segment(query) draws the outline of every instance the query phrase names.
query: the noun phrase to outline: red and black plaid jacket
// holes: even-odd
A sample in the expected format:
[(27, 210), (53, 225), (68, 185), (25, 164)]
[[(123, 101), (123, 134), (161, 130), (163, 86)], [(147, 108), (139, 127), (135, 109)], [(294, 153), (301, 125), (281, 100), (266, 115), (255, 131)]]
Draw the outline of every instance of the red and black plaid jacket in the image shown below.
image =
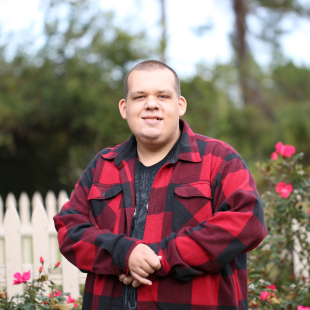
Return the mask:
[(162, 256), (162, 268), (149, 277), (154, 283), (150, 286), (143, 285), (138, 288), (138, 310), (176, 309), (186, 310), (247, 309), (247, 275), (246, 252), (257, 246), (264, 238), (267, 232), (265, 225), (262, 205), (253, 178), (242, 159), (233, 148), (223, 142), (193, 133), (187, 124), (182, 120), (183, 126), (182, 137), (172, 161), (161, 168), (155, 177), (150, 196), (143, 241), (134, 239), (129, 237), (135, 206), (134, 177), (136, 154), (136, 142), (134, 136), (119, 146), (101, 151), (89, 165), (78, 182), (71, 198), (54, 218), (61, 252), (68, 260), (83, 271), (88, 272), (85, 288), (83, 306), (85, 310), (122, 309), (122, 284), (116, 276), (128, 272), (128, 259), (135, 246), (142, 242), (150, 246), (157, 254)]

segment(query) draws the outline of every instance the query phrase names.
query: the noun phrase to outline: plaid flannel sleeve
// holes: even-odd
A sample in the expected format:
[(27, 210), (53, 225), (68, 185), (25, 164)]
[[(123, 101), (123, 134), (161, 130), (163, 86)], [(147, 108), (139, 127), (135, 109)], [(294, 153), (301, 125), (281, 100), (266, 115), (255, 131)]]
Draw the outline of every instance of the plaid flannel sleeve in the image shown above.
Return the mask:
[(75, 190), (71, 198), (62, 208), (59, 214), (54, 217), (55, 226), (58, 233), (58, 239), (60, 251), (69, 261), (81, 270), (85, 272), (92, 272), (98, 274), (111, 275), (128, 274), (128, 260), (131, 253), (135, 246), (142, 242), (132, 238), (126, 237), (122, 234), (117, 235), (106, 229), (104, 230), (99, 229), (96, 223), (92, 223), (89, 216), (90, 208), (90, 202), (87, 198), (91, 187), (97, 161), (101, 158), (100, 152), (89, 165), (75, 186)]
[(230, 262), (240, 254), (249, 251), (254, 248), (263, 240), (267, 233), (265, 224), (262, 204), (256, 190), (256, 186), (252, 176), (241, 157), (236, 153), (231, 153), (225, 157), (211, 183), (214, 215), (202, 222), (196, 227), (186, 227), (171, 235), (162, 239), (160, 243), (148, 245), (158, 254), (163, 257), (161, 263), (163, 267), (159, 270), (152, 277), (165, 276), (171, 273), (179, 280), (187, 281), (194, 275), (217, 272)]

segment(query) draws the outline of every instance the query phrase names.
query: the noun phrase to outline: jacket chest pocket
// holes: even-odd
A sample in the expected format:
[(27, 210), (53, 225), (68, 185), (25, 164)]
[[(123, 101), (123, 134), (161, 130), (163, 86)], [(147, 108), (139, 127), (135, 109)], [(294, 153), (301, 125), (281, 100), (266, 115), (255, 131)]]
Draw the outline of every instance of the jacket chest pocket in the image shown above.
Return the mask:
[(188, 227), (192, 228), (198, 226), (202, 222), (213, 216), (212, 215), (212, 210), (211, 199), (212, 201), (210, 183), (207, 181), (200, 181), (196, 182), (185, 184), (175, 188), (174, 193), (173, 217), (172, 218), (172, 231), (177, 232), (183, 228)]
[(123, 199), (122, 188), (121, 184), (111, 185), (93, 184), (91, 188), (87, 199), (90, 200), (90, 213), (89, 215), (92, 223), (97, 226), (101, 229), (107, 229), (111, 231), (114, 229), (118, 213)]

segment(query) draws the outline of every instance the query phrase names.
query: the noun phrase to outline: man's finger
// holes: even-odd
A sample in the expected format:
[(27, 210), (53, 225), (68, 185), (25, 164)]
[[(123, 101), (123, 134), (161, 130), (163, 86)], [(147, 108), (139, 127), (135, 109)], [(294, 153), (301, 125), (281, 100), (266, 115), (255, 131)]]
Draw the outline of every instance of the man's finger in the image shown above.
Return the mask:
[(132, 281), (132, 286), (135, 288), (139, 287), (141, 284), (138, 280), (134, 279), (133, 283)]
[(132, 277), (132, 275), (128, 274), (130, 275), (125, 276), (125, 274), (120, 274), (122, 275), (118, 275), (120, 282), (121, 282), (126, 285), (128, 285), (132, 283), (132, 286), (135, 288), (139, 287), (142, 283), (141, 283), (137, 280)]
[(148, 285), (152, 285), (152, 282), (149, 280), (138, 275), (137, 273), (133, 272), (132, 275), (133, 276), (135, 280), (139, 281), (141, 284)]
[[(146, 263), (146, 266), (142, 266), (134, 270), (133, 271), (141, 277), (143, 278), (147, 278), (152, 272), (153, 274), (153, 269), (148, 265)], [(148, 272), (149, 271), (151, 272)]]
[(123, 282), (126, 286), (127, 285), (131, 284), (134, 280), (135, 279), (131, 276), (133, 275), (128, 275), (124, 278)]
[(148, 275), (161, 268), (160, 259), (154, 252), (151, 248), (144, 244), (138, 244), (134, 249), (129, 257), (128, 265), (130, 273), (132, 274), (134, 272), (140, 276), (141, 277), (146, 278)]
[[(161, 268), (161, 264), (160, 261), (159, 256), (151, 255), (146, 258), (146, 262), (150, 265), (149, 266), (156, 270), (159, 270)], [(151, 273), (153, 272), (148, 272)]]
[(121, 281), (122, 283), (125, 277), (126, 277), (125, 274), (120, 274), (122, 275), (118, 275), (120, 283)]

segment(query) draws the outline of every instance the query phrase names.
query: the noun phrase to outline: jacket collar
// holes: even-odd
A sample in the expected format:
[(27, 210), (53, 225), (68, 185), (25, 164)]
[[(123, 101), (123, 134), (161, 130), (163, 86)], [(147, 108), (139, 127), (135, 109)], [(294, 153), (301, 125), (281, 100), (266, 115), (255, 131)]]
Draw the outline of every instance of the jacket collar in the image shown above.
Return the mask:
[[(182, 136), (171, 162), (176, 164), (177, 160), (181, 160), (193, 162), (200, 162), (201, 160), (197, 141), (195, 135), (186, 122), (182, 119), (180, 119), (180, 127), (182, 131)], [(122, 162), (124, 160), (128, 161), (132, 156), (136, 156), (136, 144), (137, 144), (135, 136), (132, 134), (130, 138), (121, 144), (114, 147), (115, 148), (110, 149), (108, 153), (102, 154), (102, 157), (106, 159), (114, 159), (116, 166), (119, 166)]]

